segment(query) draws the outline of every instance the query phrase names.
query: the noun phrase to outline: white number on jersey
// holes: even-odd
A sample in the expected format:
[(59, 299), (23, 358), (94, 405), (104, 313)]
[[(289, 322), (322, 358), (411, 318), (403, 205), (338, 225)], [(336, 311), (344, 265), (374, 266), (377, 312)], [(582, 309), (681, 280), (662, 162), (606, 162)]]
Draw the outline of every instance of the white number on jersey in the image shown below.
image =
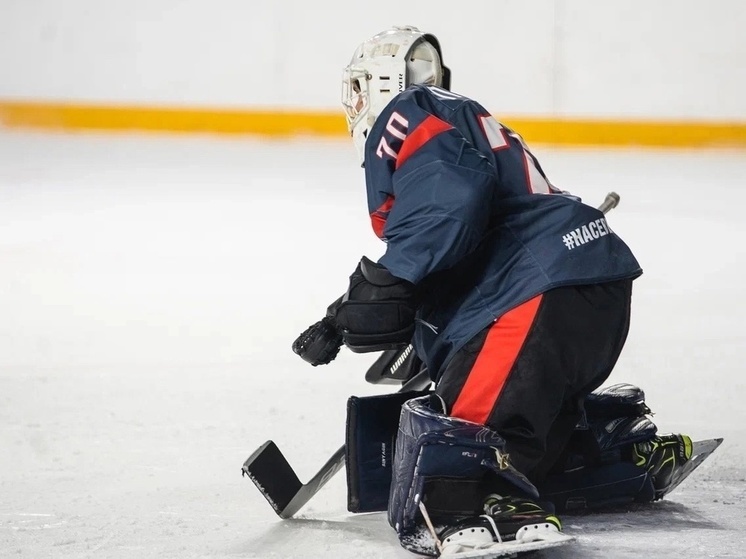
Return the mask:
[(551, 185), (539, 168), (536, 160), (529, 150), (528, 147), (520, 135), (505, 127), (493, 117), (489, 115), (486, 116), (480, 116), (480, 123), (487, 139), (493, 151), (499, 151), (510, 147), (509, 139), (512, 138), (520, 143), (523, 153), (524, 165), (526, 172), (526, 179), (531, 192), (547, 194), (560, 192)]

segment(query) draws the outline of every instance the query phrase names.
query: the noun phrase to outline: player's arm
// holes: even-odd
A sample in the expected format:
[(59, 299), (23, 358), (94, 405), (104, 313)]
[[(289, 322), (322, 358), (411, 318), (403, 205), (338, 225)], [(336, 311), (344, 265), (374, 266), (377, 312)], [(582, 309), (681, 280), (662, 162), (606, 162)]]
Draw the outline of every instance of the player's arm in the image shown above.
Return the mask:
[[(381, 180), (391, 180), (391, 194), (386, 207), (385, 221), (381, 231), (387, 242), (386, 252), (377, 264), (364, 258), (351, 278), (350, 287), (337, 312), (337, 322), (342, 330), (345, 342), (354, 351), (371, 351), (409, 342), (413, 332), (415, 315), (418, 304), (416, 285), (429, 274), (452, 267), (476, 248), (488, 224), (494, 196), (494, 170), (485, 158), (449, 124), (431, 115), (426, 115), (419, 124), (404, 132), (401, 128), (387, 129), (392, 137), (388, 139), (384, 131), (379, 145), (386, 145), (378, 153), (392, 158), (396, 163), (366, 159), (373, 168), (368, 174), (368, 188), (376, 189), (376, 169), (394, 168), (389, 177), (382, 175)], [(400, 124), (408, 119), (393, 111), (389, 119)], [(399, 145), (394, 140), (403, 136)]]
[[(369, 137), (366, 172), (370, 199), (378, 188), (390, 192), (381, 210), (373, 208), (374, 227), (387, 242), (387, 251), (377, 264), (364, 257), (351, 275), (348, 290), (339, 303), (330, 308), (329, 316), (304, 332), (293, 346), (294, 351), (313, 364), (327, 363), (335, 357), (341, 338), (353, 351), (362, 352), (382, 350), (409, 343), (414, 329), (414, 319), (418, 304), (416, 284), (430, 274), (453, 266), (477, 247), (488, 223), (493, 202), (495, 173), (488, 160), (448, 123), (413, 106), (404, 104), (405, 116), (394, 110), (381, 117), (393, 124), (381, 128), (380, 137)], [(409, 121), (418, 123), (409, 127)]]
[(386, 252), (379, 262), (394, 275), (416, 284), (429, 274), (452, 267), (474, 250), (480, 241), (488, 224), (495, 194), (495, 170), (486, 158), (455, 129), (444, 121), (430, 114), (407, 134), (398, 151), (394, 171), (391, 175), (393, 198), (383, 231), (387, 244)]

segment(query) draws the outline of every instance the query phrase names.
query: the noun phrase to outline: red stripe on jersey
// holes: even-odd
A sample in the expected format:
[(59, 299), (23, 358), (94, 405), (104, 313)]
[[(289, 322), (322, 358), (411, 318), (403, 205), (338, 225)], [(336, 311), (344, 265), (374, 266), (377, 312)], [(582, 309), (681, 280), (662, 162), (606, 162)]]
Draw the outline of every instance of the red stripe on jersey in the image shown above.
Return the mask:
[(393, 206), (394, 201), (394, 197), (388, 194), (386, 201), (376, 210), (370, 215), (372, 226), (375, 233), (379, 238), (383, 239), (384, 237), (383, 231), (387, 220), (388, 214)]
[(430, 140), (439, 134), (452, 128), (450, 124), (434, 116), (430, 115), (411, 132), (405, 139), (399, 151), (396, 163), (397, 170), (405, 161)]
[(543, 296), (539, 295), (509, 311), (498, 319), (491, 328), (461, 391), (452, 408), (452, 416), (481, 424), (485, 424), (502, 392), (514, 364), (530, 330)]

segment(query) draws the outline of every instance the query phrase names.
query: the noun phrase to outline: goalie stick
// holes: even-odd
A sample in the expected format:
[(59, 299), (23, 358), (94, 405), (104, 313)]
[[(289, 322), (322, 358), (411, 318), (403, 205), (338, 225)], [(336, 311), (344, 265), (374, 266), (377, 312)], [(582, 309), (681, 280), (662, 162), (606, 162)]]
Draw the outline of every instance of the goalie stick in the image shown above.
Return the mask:
[[(248, 476), (280, 517), (284, 519), (290, 518), (299, 510), (345, 465), (345, 445), (342, 445), (307, 483), (303, 484), (285, 457), (273, 441), (269, 440), (257, 449), (244, 463), (242, 469), (242, 476)], [(399, 392), (423, 390), (432, 383), (426, 370), (422, 370), (400, 388)]]
[[(345, 464), (345, 445), (342, 445), (307, 483), (302, 483), (293, 469), (274, 441), (268, 440), (251, 454), (242, 467), (242, 476), (248, 476), (264, 496), (281, 519), (288, 519), (295, 515)], [(391, 351), (385, 354), (388, 359), (378, 359), (366, 373), (366, 381), (376, 384), (376, 379), (397, 379), (397, 370), (402, 366), (412, 352), (411, 344), (399, 351)], [(427, 370), (423, 368), (415, 375), (404, 382), (398, 392), (421, 390), (427, 388), (431, 383)], [(621, 197), (614, 192), (609, 192), (598, 209), (605, 213), (617, 206)]]

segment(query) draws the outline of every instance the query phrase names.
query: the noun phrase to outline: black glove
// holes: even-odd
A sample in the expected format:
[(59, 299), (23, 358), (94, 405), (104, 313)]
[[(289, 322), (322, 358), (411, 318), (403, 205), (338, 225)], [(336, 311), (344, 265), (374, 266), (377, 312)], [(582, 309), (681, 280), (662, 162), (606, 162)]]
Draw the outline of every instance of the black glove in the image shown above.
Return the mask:
[(343, 343), (342, 335), (337, 330), (333, 317), (325, 317), (325, 318), (309, 327), (293, 342), (292, 347), (293, 351), (303, 359), (314, 366), (330, 363), (337, 355)]
[(304, 360), (315, 366), (329, 363), (336, 358), (343, 343), (343, 339), (338, 330), (334, 315), (338, 306), (342, 300), (342, 296), (328, 307), (326, 317), (309, 327), (299, 335), (292, 345), (292, 350)]
[(354, 352), (360, 353), (391, 349), (410, 343), (413, 334), (416, 309), (415, 289), (412, 283), (394, 276), (382, 265), (363, 257), (350, 278), (350, 285), (336, 311), (336, 323), (342, 334), (345, 344)]

